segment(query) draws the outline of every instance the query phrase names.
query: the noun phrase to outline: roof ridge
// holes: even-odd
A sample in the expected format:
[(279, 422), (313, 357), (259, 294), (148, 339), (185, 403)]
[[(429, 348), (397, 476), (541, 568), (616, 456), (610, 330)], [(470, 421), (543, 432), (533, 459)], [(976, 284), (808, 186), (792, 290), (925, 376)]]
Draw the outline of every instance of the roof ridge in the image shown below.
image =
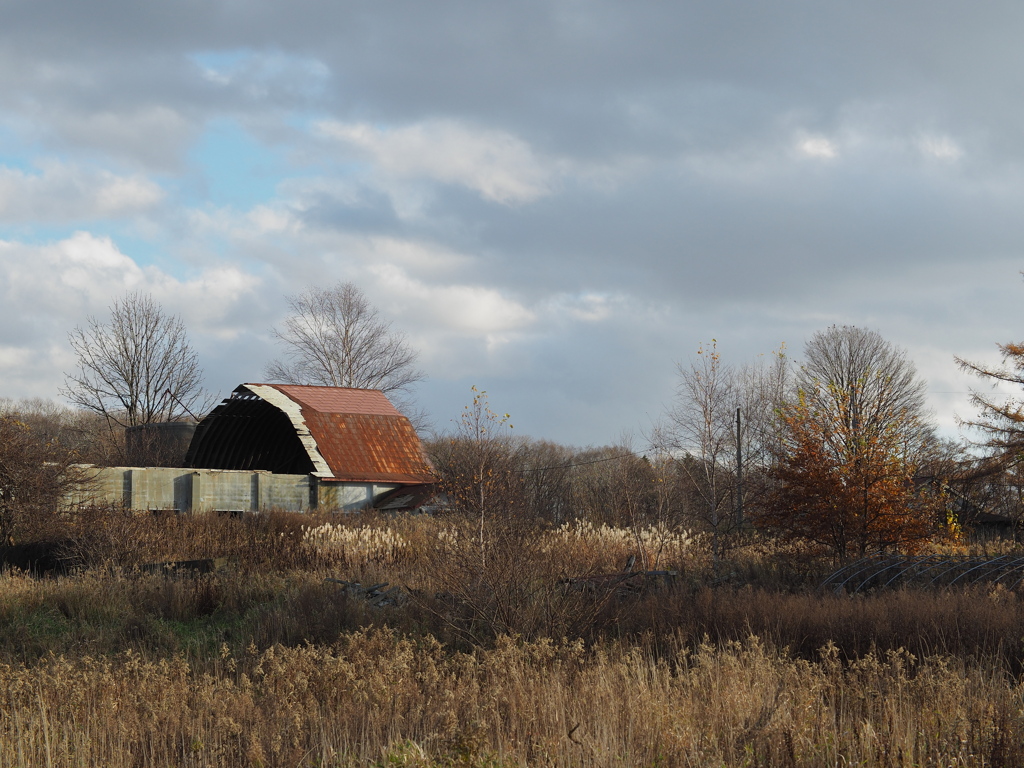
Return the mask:
[(246, 383), (246, 387), (267, 387), (272, 388), (305, 408), (321, 413), (338, 413), (372, 415), (406, 418), (391, 402), (383, 391), (378, 389), (335, 387), (319, 385), (281, 384), (252, 384)]

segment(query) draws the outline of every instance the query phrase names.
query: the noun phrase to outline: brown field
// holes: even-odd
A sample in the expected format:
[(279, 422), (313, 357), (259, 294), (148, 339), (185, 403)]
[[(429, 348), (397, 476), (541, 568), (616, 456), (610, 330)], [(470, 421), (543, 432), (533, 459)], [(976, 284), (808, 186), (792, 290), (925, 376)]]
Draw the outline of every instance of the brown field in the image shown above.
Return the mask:
[[(92, 512), (65, 525), (59, 547), (79, 565), (72, 575), (36, 579), (13, 571), (0, 576), (0, 764), (26, 766), (494, 766), (547, 765), (1018, 766), (1024, 764), (1024, 608), (1018, 595), (1004, 589), (898, 590), (858, 596), (821, 594), (814, 588), (832, 564), (752, 536), (732, 547), (723, 561), (712, 564), (705, 541), (656, 529), (632, 531), (582, 526), (548, 529), (522, 523), (489, 524), (482, 552), (475, 523), (433, 518), (325, 517), (276, 514), (242, 517), (157, 517), (107, 511)], [(618, 572), (629, 553), (650, 568), (678, 570), (675, 583), (633, 591), (596, 586), (573, 590), (558, 582), (565, 577)], [(402, 586), (400, 604), (375, 607), (330, 578)], [(231, 565), (212, 573), (142, 570), (144, 564), (225, 556)]]

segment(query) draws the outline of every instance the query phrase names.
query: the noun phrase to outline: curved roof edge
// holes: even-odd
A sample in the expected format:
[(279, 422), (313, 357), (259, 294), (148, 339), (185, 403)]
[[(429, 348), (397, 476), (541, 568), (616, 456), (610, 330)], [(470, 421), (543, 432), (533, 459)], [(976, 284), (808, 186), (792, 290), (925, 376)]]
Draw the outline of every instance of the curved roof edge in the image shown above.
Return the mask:
[(319, 447), (302, 414), (301, 404), (292, 399), (276, 388), (270, 385), (254, 384), (244, 384), (243, 387), (283, 412), (290, 420), (301, 443), (314, 466), (314, 475), (325, 478), (333, 478), (334, 474), (321, 453)]
[(407, 417), (401, 414), (381, 390), (304, 385), (246, 383), (236, 388), (259, 398), (286, 416), (314, 468), (312, 475), (326, 481), (372, 483), (409, 485), (434, 482), (436, 479), (415, 429)]

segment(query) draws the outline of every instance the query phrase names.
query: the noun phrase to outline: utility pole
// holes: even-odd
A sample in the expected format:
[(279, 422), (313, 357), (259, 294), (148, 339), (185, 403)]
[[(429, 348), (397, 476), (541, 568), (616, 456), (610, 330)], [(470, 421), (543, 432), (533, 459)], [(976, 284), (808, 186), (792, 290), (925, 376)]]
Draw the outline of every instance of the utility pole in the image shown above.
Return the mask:
[(741, 408), (737, 406), (736, 413), (736, 453), (737, 471), (736, 478), (737, 488), (736, 521), (737, 527), (742, 527), (744, 517), (743, 508), (743, 469)]

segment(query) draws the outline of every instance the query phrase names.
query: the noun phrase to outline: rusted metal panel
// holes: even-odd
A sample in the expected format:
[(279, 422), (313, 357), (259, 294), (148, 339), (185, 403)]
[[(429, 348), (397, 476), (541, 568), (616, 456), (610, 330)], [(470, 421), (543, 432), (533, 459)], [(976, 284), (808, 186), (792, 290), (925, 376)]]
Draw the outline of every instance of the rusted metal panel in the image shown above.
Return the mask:
[(409, 421), (403, 417), (334, 413), (318, 413), (304, 409), (306, 421), (317, 442), (320, 452), (332, 470), (332, 477), (322, 477), (326, 481), (424, 483), (433, 480), (418, 437)]
[(305, 407), (318, 412), (386, 416), (404, 418), (381, 391), (377, 390), (304, 385), (275, 385), (245, 385), (272, 387)]

